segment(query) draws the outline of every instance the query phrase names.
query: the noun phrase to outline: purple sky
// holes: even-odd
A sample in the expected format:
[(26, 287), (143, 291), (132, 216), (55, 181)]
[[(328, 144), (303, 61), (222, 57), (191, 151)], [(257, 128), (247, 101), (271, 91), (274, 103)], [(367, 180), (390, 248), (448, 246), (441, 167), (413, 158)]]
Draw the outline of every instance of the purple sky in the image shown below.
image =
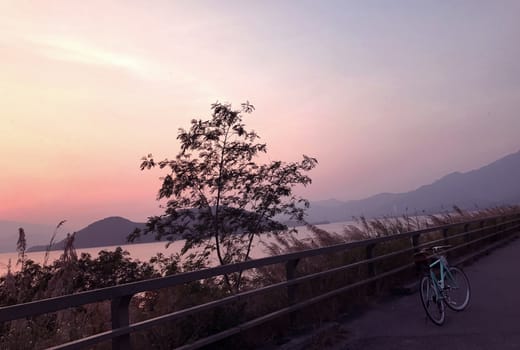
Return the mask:
[(520, 2), (516, 1), (159, 1), (1, 1), (0, 6), (0, 158), (4, 164), (0, 173), (0, 219), (54, 224), (66, 218), (74, 229), (106, 216), (119, 215), (140, 221), (160, 211), (155, 198), (161, 172), (140, 173), (140, 157), (151, 152), (159, 158), (174, 156), (178, 152), (177, 128), (187, 126), (193, 117), (208, 117), (210, 104), (216, 101), (231, 102), (236, 106), (249, 99), (257, 110), (246, 122), (260, 134), (269, 147), (269, 159), (298, 160), (304, 153), (318, 158), (320, 164), (312, 174), (313, 185), (301, 192), (311, 199), (357, 199), (381, 192), (409, 191), (454, 171), (467, 171), (519, 150), (520, 111)]

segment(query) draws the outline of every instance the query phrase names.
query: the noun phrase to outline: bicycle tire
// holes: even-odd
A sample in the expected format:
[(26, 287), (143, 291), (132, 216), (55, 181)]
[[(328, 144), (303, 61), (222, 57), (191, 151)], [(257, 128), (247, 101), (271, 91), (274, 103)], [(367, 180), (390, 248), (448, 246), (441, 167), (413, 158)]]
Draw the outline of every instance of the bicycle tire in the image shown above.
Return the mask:
[(436, 325), (440, 326), (444, 323), (445, 319), (445, 310), (444, 303), (435, 286), (434, 283), (429, 276), (422, 276), (420, 283), (420, 292), (421, 302), (426, 313), (429, 319)]
[(444, 300), (447, 306), (451, 309), (455, 311), (461, 311), (467, 308), (470, 300), (471, 294), (471, 289), (469, 280), (464, 272), (461, 268), (455, 267), (450, 267), (449, 270), (450, 274), (447, 275), (445, 279), (445, 296)]

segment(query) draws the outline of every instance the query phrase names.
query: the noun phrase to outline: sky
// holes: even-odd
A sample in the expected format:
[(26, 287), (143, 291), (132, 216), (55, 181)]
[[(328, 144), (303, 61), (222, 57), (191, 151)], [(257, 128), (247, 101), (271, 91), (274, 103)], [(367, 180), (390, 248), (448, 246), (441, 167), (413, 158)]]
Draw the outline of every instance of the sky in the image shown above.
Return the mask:
[(297, 161), (304, 154), (317, 158), (320, 164), (311, 174), (313, 185), (298, 192), (311, 200), (357, 199), (383, 192), (405, 192), (434, 181), (451, 172), (473, 170), (520, 149), (520, 45), (520, 2), (516, 1), (205, 1), (46, 1), (0, 0), (0, 219), (54, 225), (65, 218), (73, 230), (108, 216), (122, 216), (138, 222), (161, 212), (156, 197), (162, 171), (139, 171), (141, 157), (151, 152), (159, 159), (173, 156), (178, 152), (177, 129), (188, 126), (192, 118), (209, 118), (211, 104), (217, 101), (239, 105), (249, 100), (257, 110), (244, 121), (267, 142), (270, 160)]

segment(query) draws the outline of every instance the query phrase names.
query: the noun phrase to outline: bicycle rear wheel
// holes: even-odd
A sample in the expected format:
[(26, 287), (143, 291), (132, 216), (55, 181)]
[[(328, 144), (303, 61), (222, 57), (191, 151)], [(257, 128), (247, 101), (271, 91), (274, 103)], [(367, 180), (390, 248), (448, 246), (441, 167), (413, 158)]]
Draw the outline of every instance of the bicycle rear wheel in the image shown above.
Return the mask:
[(420, 282), (420, 291), (421, 301), (427, 315), (430, 319), (434, 323), (439, 326), (443, 324), (445, 319), (445, 309), (444, 304), (440, 295), (431, 278), (427, 276), (423, 276)]
[(447, 306), (451, 309), (455, 311), (462, 311), (468, 306), (471, 294), (470, 284), (468, 279), (463, 270), (457, 267), (450, 267), (449, 270), (450, 274), (447, 275), (445, 279), (445, 302)]

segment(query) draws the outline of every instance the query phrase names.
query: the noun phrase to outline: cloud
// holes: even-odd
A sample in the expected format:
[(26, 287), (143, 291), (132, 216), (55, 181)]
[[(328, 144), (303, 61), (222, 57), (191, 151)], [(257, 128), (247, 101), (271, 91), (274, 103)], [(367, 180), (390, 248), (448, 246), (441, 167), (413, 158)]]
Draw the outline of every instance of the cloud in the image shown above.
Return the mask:
[(79, 40), (60, 37), (38, 37), (28, 40), (35, 45), (38, 53), (50, 59), (81, 64), (101, 66), (124, 70), (143, 79), (159, 79), (161, 75), (161, 67), (156, 63), (128, 54), (107, 50)]

